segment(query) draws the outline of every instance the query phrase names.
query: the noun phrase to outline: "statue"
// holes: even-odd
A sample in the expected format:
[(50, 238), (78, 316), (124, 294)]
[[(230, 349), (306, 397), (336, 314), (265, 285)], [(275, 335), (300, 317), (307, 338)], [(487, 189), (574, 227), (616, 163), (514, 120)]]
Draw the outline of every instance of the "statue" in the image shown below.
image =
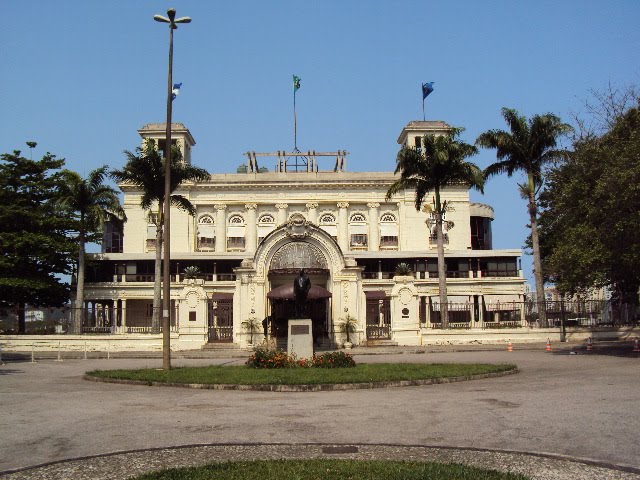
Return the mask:
[(306, 314), (306, 307), (307, 297), (311, 286), (311, 282), (308, 276), (305, 274), (304, 269), (300, 269), (299, 276), (294, 279), (295, 312), (296, 318), (303, 318)]

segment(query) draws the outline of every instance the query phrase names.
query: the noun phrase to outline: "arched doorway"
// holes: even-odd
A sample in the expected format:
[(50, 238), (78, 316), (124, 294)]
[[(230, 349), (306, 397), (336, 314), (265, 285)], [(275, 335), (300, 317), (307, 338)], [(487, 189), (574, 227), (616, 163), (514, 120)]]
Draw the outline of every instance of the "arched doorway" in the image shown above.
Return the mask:
[(316, 346), (330, 341), (329, 334), (331, 330), (330, 319), (331, 308), (330, 303), (331, 293), (327, 288), (330, 277), (330, 273), (326, 259), (318, 247), (305, 241), (291, 241), (281, 246), (271, 259), (268, 272), (269, 283), (271, 288), (267, 295), (269, 302), (270, 335), (280, 342), (286, 341), (288, 329), (288, 320), (294, 318), (295, 305), (294, 301), (293, 282), (301, 268), (309, 276), (312, 286), (308, 296), (306, 309), (307, 317), (312, 319), (313, 338)]

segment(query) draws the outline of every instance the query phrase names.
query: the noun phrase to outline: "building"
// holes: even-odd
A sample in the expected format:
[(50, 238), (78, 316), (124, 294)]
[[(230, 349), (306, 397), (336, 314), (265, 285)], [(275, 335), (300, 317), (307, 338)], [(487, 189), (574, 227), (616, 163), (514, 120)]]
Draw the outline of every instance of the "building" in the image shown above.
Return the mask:
[[(171, 209), (171, 310), (172, 346), (177, 349), (199, 348), (206, 344), (232, 342), (243, 348), (264, 338), (262, 329), (253, 333), (246, 327), (252, 318), (260, 325), (268, 316), (268, 333), (282, 341), (292, 309), (292, 281), (302, 267), (312, 280), (309, 315), (313, 321), (313, 337), (318, 344), (339, 345), (344, 338), (339, 326), (346, 316), (356, 317), (358, 325), (354, 343), (389, 342), (404, 345), (422, 345), (440, 329), (435, 231), (428, 212), (415, 210), (413, 190), (386, 200), (386, 192), (395, 179), (393, 172), (349, 172), (346, 168), (347, 152), (295, 152), (247, 153), (247, 162), (233, 174), (213, 174), (208, 181), (182, 185), (179, 191), (197, 207), (196, 217)], [(450, 207), (445, 216), (451, 227), (445, 234), (450, 327), (479, 332), (496, 327), (519, 327), (524, 320), (522, 305), (525, 281), (519, 265), (521, 253), (519, 249), (497, 250), (492, 248), (491, 224), (494, 210), (488, 205), (470, 202), (466, 186), (449, 186), (442, 194)], [(149, 334), (151, 327), (155, 247), (155, 214), (139, 207), (140, 192), (130, 185), (121, 185), (127, 218), (123, 233), (108, 228), (102, 254), (95, 256), (87, 272), (85, 294), (90, 314), (86, 332), (122, 334)], [(451, 128), (442, 121), (412, 121), (403, 128), (398, 139), (399, 145), (416, 146), (416, 138), (428, 133), (441, 134)], [(195, 141), (185, 125), (175, 123), (172, 137), (183, 153), (184, 161), (189, 162)], [(143, 140), (153, 139), (163, 148), (165, 124), (149, 124), (138, 130)], [(186, 267), (198, 267), (196, 278), (185, 278)], [(273, 170), (264, 167), (275, 163)]]

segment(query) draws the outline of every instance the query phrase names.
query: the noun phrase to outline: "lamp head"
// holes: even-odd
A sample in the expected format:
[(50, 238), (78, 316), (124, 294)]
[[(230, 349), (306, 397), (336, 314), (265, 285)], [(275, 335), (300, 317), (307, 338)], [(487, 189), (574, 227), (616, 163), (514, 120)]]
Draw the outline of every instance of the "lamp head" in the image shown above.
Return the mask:
[(161, 15), (154, 15), (153, 19), (159, 22), (166, 23), (170, 23), (170, 21), (169, 19), (164, 17)]

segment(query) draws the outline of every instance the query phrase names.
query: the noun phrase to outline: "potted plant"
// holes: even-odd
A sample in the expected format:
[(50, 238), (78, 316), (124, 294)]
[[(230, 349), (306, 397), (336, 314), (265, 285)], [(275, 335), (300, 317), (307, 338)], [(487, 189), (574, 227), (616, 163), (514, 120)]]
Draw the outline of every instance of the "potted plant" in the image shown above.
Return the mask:
[(339, 324), (339, 331), (346, 334), (346, 340), (343, 344), (345, 349), (351, 349), (353, 345), (350, 339), (350, 333), (355, 333), (357, 330), (358, 320), (354, 317), (349, 314), (348, 313), (345, 318), (343, 318)]
[(402, 262), (396, 265), (395, 274), (397, 276), (408, 276), (412, 275), (412, 271), (410, 266), (407, 262)]
[(183, 275), (184, 279), (189, 281), (192, 283), (196, 282), (194, 281), (199, 278), (201, 274), (201, 269), (197, 266), (187, 266), (183, 271)]
[(256, 317), (250, 317), (242, 322), (241, 324), (244, 329), (250, 336), (249, 345), (253, 345), (253, 337), (254, 333), (260, 332), (262, 326)]

